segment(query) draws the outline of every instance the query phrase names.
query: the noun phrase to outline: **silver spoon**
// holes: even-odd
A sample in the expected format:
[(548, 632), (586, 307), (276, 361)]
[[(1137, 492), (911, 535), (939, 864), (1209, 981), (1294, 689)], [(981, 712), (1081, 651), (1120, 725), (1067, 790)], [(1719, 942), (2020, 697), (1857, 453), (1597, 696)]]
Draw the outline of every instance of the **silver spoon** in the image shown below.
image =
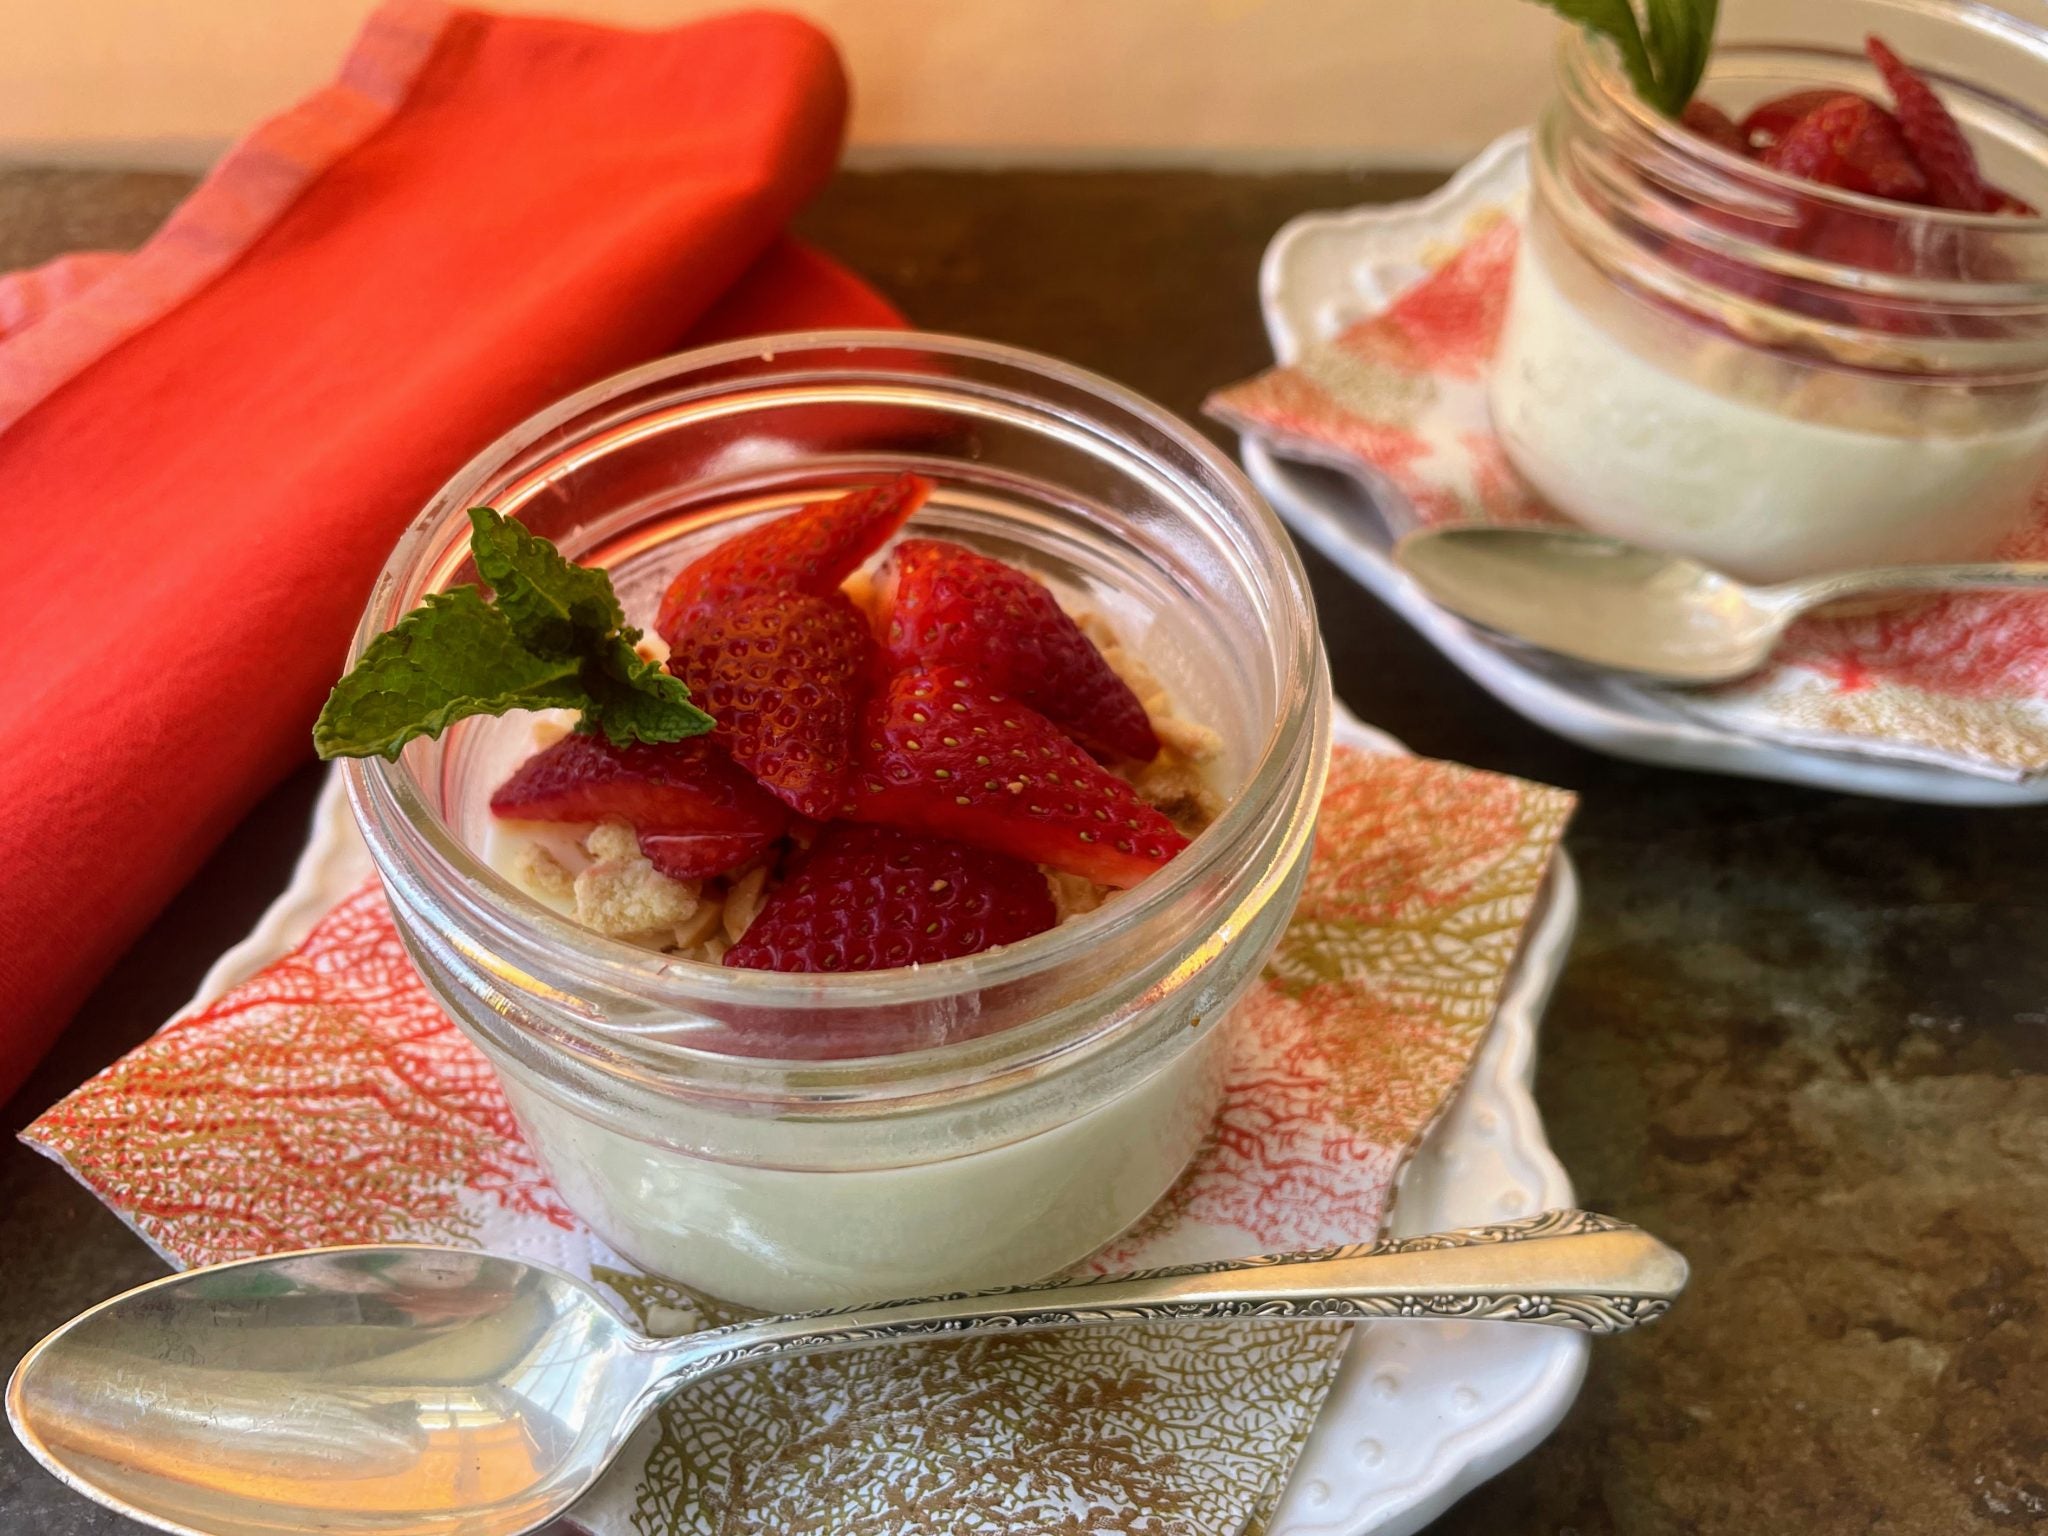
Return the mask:
[(7, 1415), (24, 1445), (54, 1475), (91, 1498), (154, 1527), (203, 1536), (268, 1536), (307, 1531), (384, 1536), (514, 1536), (550, 1521), (593, 1484), (647, 1413), (669, 1393), (738, 1365), (868, 1345), (1015, 1330), (1220, 1319), (1395, 1318), (1499, 1320), (1613, 1333), (1661, 1315), (1687, 1279), (1684, 1259), (1638, 1228), (1593, 1214), (1565, 1210), (1507, 1224), (1357, 1247), (774, 1318), (657, 1341), (636, 1332), (587, 1285), (546, 1266), (435, 1246), (342, 1247), (234, 1263), (168, 1277), (106, 1301), (50, 1334), (24, 1357), (8, 1386)]
[(1832, 574), (1774, 586), (1750, 586), (1684, 557), (1652, 551), (1593, 534), (1539, 528), (1466, 526), (1425, 530), (1408, 535), (1395, 547), (1395, 560), (1434, 602), (1469, 621), (1556, 654), (1663, 682), (1698, 685), (1732, 680), (1761, 669), (1791, 621), (1817, 607), (1871, 594), (1945, 590), (2048, 588), (2048, 564), (1978, 564), (1887, 567)]

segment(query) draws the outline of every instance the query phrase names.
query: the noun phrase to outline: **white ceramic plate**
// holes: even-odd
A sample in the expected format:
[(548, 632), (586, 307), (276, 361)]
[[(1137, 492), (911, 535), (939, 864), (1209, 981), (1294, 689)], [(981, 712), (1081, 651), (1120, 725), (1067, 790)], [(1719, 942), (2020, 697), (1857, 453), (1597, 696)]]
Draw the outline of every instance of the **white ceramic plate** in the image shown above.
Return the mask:
[[(1553, 1330), (1466, 1323), (1423, 1326), (1361, 1324), (1276, 1515), (1272, 1536), (1403, 1536), (1427, 1524), (1458, 1498), (1528, 1453), (1555, 1427), (1579, 1390), (1590, 1342), (1585, 1336)], [(1467, 1081), (1415, 1154), (1399, 1181), (1391, 1228), (1399, 1236), (1522, 1216), (1573, 1204), (1571, 1182), (1549, 1148), (1531, 1092), (1538, 1023), (1569, 950), (1579, 911), (1576, 874), (1560, 852), (1540, 895), (1490, 1032)], [(1335, 739), (1368, 750), (1404, 752), (1399, 743), (1337, 708)]]
[[(1284, 1498), (1272, 1536), (1396, 1536), (1416, 1530), (1463, 1493), (1524, 1455), (1553, 1427), (1572, 1401), (1583, 1373), (1588, 1339), (1553, 1329), (1453, 1323), (1424, 1325), (1362, 1324)], [(1538, 1020), (1569, 946), (1578, 907), (1575, 874), (1560, 854), (1542, 892), (1491, 1032), (1467, 1082), (1403, 1172), (1391, 1226), (1402, 1235), (1520, 1216), (1573, 1203), (1570, 1182), (1548, 1148), (1530, 1091)], [(290, 883), (245, 940), (225, 953), (207, 974), (191, 1007), (202, 1006), (292, 949), (325, 911), (371, 872), (336, 775), (320, 796), (307, 845)], [(1367, 750), (1405, 752), (1400, 744), (1338, 709), (1336, 739)]]
[[(2048, 779), (2019, 782), (1856, 752), (1818, 749), (1740, 734), (1684, 712), (1682, 698), (1501, 646), (1433, 604), (1391, 564), (1391, 526), (1413, 526), (1392, 486), (1363, 474), (1283, 459), (1248, 437), (1241, 453), (1248, 473), (1292, 528), (1398, 613), (1476, 682), (1523, 716), (1587, 747), (1637, 761), (1737, 774), (1912, 801), (1984, 806), (2048, 803)], [(1518, 131), (1496, 142), (1436, 193), (1419, 201), (1305, 216), (1287, 224), (1268, 247), (1261, 273), (1261, 303), (1273, 349), (1281, 362), (1295, 361), (1306, 347), (1377, 311), (1428, 271), (1424, 253), (1456, 243), (1471, 216), (1483, 208), (1520, 205), (1527, 185), (1527, 134)]]

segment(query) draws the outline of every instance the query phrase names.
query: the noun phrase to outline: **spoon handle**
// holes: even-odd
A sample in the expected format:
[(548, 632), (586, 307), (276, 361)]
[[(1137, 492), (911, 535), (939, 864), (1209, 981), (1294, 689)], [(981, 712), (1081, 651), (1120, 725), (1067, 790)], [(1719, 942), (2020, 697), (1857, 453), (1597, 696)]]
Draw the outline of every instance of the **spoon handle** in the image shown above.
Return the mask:
[(2017, 562), (1883, 567), (1814, 578), (1760, 590), (1793, 612), (1800, 612), (1848, 598), (1888, 592), (2037, 589), (2048, 589), (2048, 563)]
[(1523, 1322), (1611, 1334), (1661, 1316), (1686, 1282), (1684, 1258), (1637, 1227), (1597, 1214), (1567, 1209), (1507, 1223), (1328, 1250), (1196, 1265), (768, 1319), (668, 1342), (674, 1381), (692, 1379), (742, 1363), (913, 1339), (1128, 1323), (1194, 1322), (1236, 1318), (1261, 1320), (1399, 1318)]

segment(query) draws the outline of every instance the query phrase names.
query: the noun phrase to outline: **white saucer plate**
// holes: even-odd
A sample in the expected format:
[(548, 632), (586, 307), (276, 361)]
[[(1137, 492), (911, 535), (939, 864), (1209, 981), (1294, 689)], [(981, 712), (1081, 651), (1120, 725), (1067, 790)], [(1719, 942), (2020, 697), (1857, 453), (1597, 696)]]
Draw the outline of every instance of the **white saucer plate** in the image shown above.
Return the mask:
[[(1585, 1336), (1545, 1329), (1473, 1324), (1361, 1324), (1272, 1523), (1272, 1536), (1400, 1536), (1421, 1529), (1460, 1497), (1526, 1455), (1555, 1427), (1577, 1394), (1591, 1343)], [(1532, 1094), (1538, 1024), (1566, 958), (1578, 918), (1576, 873), (1560, 851), (1540, 894), (1492, 1026), (1464, 1085), (1418, 1148), (1399, 1181), (1390, 1229), (1403, 1236), (1523, 1216), (1573, 1204), (1571, 1181), (1549, 1148)], [(1335, 739), (1367, 750), (1406, 752), (1397, 741), (1338, 707)]]
[[(1561, 1418), (1582, 1380), (1589, 1340), (1548, 1328), (1453, 1323), (1361, 1325), (1272, 1525), (1272, 1536), (1392, 1536), (1417, 1530), (1465, 1492), (1526, 1454)], [(1560, 853), (1546, 881), (1491, 1030), (1470, 1075), (1402, 1174), (1391, 1225), (1399, 1236), (1504, 1219), (1572, 1204), (1571, 1184), (1547, 1145), (1531, 1092), (1538, 1020), (1569, 948), (1579, 906), (1574, 872)], [(307, 845), (290, 883), (246, 939), (225, 953), (208, 973), (190, 1007), (201, 1007), (290, 951), (333, 904), (354, 889), (372, 870), (335, 775), (320, 796)], [(1403, 752), (1400, 744), (1338, 708), (1336, 739), (1365, 750)]]

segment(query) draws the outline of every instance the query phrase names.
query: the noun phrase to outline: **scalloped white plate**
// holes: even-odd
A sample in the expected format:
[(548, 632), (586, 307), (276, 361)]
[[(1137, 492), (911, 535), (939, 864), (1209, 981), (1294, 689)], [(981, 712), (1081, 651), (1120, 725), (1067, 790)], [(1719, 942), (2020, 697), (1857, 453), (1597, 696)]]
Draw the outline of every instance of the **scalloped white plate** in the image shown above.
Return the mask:
[[(1589, 1340), (1553, 1329), (1465, 1323), (1407, 1324), (1362, 1324), (1278, 1511), (1271, 1536), (1396, 1536), (1416, 1530), (1463, 1493), (1524, 1455), (1555, 1425), (1578, 1390)], [(1491, 1030), (1469, 1078), (1402, 1174), (1391, 1227), (1400, 1236), (1507, 1218), (1572, 1204), (1570, 1182), (1547, 1146), (1531, 1093), (1537, 1021), (1569, 949), (1578, 907), (1575, 875), (1560, 853), (1543, 890)], [(220, 956), (188, 1009), (202, 1006), (292, 949), (325, 911), (372, 872), (336, 774), (323, 791), (294, 878), (246, 939)], [(1336, 739), (1369, 751), (1405, 752), (1396, 740), (1357, 721), (1339, 706)]]
[[(1350, 466), (1299, 463), (1247, 436), (1240, 454), (1250, 477), (1297, 534), (1314, 545), (1403, 618), (1476, 682), (1522, 716), (1588, 748), (1648, 763), (1723, 772), (1911, 801), (1982, 807), (2048, 802), (2048, 778), (2019, 782), (1869, 753), (1812, 748), (1740, 734), (1684, 712), (1681, 699), (1594, 671), (1549, 662), (1538, 653), (1501, 646), (1431, 602), (1391, 563), (1392, 526), (1412, 526), (1395, 488)], [(1453, 246), (1480, 209), (1522, 206), (1527, 188), (1527, 133), (1519, 130), (1495, 142), (1436, 193), (1412, 202), (1302, 216), (1283, 227), (1266, 250), (1260, 281), (1261, 304), (1273, 349), (1281, 363), (1292, 362), (1310, 345), (1377, 311), (1430, 269), (1424, 255)]]
[[(1590, 1342), (1585, 1336), (1552, 1330), (1469, 1323), (1427, 1325), (1361, 1324), (1272, 1524), (1272, 1536), (1402, 1536), (1421, 1528), (1463, 1495), (1531, 1451), (1563, 1418), (1583, 1378)], [(1577, 876), (1561, 851), (1541, 892), (1492, 1026), (1465, 1084), (1418, 1148), (1399, 1181), (1390, 1229), (1407, 1236), (1571, 1206), (1572, 1184), (1548, 1146), (1532, 1093), (1538, 1023), (1570, 948), (1578, 911)], [(1406, 752), (1406, 747), (1337, 707), (1335, 739), (1368, 750)]]

